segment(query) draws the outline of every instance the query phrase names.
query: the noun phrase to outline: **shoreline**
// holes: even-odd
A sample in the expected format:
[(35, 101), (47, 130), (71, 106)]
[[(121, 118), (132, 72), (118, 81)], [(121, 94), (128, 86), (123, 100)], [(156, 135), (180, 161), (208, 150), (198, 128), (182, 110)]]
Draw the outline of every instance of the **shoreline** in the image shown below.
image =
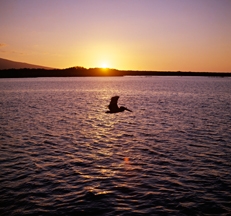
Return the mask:
[(10, 69), (0, 70), (0, 78), (18, 78), (53, 77), (97, 77), (120, 76), (194, 76), (215, 77), (231, 77), (231, 72), (199, 72), (171, 71), (144, 71), (124, 70), (110, 69), (94, 68), (90, 68), (88, 69), (80, 67), (73, 67), (75, 68), (59, 69), (27, 69), (29, 68), (21, 69)]

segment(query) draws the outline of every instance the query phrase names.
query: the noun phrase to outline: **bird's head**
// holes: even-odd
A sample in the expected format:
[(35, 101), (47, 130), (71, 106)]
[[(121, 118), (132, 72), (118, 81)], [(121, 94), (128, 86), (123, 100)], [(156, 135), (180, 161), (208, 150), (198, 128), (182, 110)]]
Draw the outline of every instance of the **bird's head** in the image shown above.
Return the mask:
[(132, 112), (132, 111), (125, 107), (121, 106), (120, 109), (123, 113), (124, 110), (130, 111), (128, 112)]

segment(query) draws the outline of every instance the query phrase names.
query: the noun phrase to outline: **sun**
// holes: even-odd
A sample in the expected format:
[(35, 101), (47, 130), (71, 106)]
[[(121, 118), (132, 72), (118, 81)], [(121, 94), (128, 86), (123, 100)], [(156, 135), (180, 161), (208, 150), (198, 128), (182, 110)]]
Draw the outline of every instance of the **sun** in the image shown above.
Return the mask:
[(103, 62), (105, 63), (102, 63), (101, 68), (105, 68), (104, 69), (108, 68), (108, 67), (107, 63)]

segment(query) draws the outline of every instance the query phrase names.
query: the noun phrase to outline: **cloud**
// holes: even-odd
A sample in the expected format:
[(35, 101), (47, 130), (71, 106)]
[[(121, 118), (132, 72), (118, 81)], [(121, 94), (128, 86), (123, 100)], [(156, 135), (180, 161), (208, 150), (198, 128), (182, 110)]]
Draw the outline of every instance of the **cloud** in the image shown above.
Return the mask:
[(8, 46), (8, 44), (2, 43), (0, 43), (0, 50), (1, 53), (11, 53), (19, 55), (24, 55), (25, 53), (24, 52), (20, 52), (15, 50), (7, 49), (1, 49), (2, 48)]
[(26, 54), (25, 53), (17, 51), (11, 51), (11, 53), (22, 55)]
[(0, 43), (0, 47), (4, 47), (8, 45), (4, 43)]

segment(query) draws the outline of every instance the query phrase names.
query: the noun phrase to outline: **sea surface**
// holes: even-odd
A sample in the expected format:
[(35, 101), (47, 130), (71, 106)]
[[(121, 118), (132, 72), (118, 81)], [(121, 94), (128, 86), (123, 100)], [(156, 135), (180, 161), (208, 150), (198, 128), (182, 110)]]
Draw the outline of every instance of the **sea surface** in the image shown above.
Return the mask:
[[(0, 79), (0, 215), (8, 216), (17, 215), (153, 215), (231, 215), (231, 78), (211, 77), (160, 77), (93, 77), (71, 78), (44, 78)], [(133, 111), (113, 114), (105, 114), (111, 97), (116, 95), (121, 96), (117, 104), (125, 106)]]

